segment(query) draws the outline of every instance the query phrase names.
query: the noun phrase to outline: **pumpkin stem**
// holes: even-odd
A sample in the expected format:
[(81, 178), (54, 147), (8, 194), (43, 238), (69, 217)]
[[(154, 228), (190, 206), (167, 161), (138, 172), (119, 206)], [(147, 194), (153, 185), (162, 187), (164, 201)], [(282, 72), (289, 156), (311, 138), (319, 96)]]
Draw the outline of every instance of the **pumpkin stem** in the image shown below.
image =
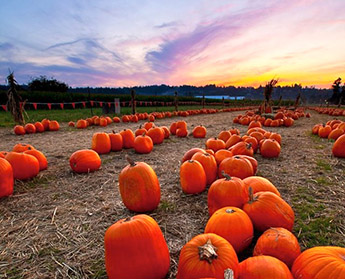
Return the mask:
[(123, 222), (127, 222), (131, 220), (133, 218), (129, 216), (128, 217), (127, 216)]
[(211, 240), (212, 239), (208, 239), (206, 243), (202, 246), (199, 246), (198, 248), (199, 252), (199, 256), (200, 260), (205, 260), (209, 263), (211, 264), (214, 259), (217, 259), (218, 256), (216, 252), (218, 250), (217, 247), (213, 246)]
[(224, 176), (226, 181), (227, 181), (231, 180), (231, 176), (224, 172), (224, 170), (221, 171), (222, 176)]
[(112, 130), (112, 133), (115, 134), (116, 134), (115, 130)]
[(236, 212), (235, 210), (228, 208), (227, 210), (226, 208), (226, 213), (230, 213), (228, 214)]
[(136, 163), (127, 155), (126, 154), (126, 159), (128, 162), (132, 167), (136, 165)]
[(224, 279), (234, 279), (234, 273), (232, 269), (229, 268), (225, 270), (224, 273)]
[(254, 200), (253, 194), (253, 190), (252, 187), (249, 186), (249, 203), (252, 203)]

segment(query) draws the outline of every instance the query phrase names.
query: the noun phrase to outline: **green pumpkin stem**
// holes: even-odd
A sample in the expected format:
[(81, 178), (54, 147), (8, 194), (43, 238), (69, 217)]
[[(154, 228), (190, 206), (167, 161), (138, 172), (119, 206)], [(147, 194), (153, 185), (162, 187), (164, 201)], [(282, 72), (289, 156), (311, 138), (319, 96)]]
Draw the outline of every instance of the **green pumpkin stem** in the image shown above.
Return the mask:
[(211, 240), (212, 239), (208, 239), (206, 243), (202, 246), (199, 246), (198, 248), (199, 252), (199, 256), (200, 260), (206, 260), (210, 265), (215, 258), (216, 260), (218, 256), (216, 252), (218, 250), (217, 247), (213, 246)]
[(222, 176), (224, 176), (226, 181), (227, 181), (231, 180), (231, 176), (224, 172), (224, 170), (221, 171)]
[(225, 270), (224, 273), (224, 279), (234, 279), (234, 273), (232, 269), (229, 268)]

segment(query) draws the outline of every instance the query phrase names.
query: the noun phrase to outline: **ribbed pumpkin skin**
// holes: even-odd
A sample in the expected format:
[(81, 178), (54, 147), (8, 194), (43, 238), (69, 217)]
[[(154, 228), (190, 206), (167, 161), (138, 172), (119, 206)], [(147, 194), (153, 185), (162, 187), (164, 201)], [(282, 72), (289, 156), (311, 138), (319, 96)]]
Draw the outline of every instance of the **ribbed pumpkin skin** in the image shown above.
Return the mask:
[(294, 279), (290, 271), (286, 265), (281, 261), (273, 257), (269, 256), (257, 256), (255, 257), (250, 257), (243, 261), (239, 265), (239, 274), (237, 279)]
[(123, 147), (123, 142), (122, 135), (119, 133), (110, 133), (108, 134), (110, 139), (111, 145), (111, 151), (121, 151)]
[(39, 163), (37, 159), (33, 156), (28, 154), (14, 152), (10, 152), (6, 155), (5, 159), (10, 162), (11, 166), (12, 166), (14, 179), (25, 180), (35, 177), (39, 172)]
[(202, 152), (198, 152), (193, 155), (192, 160), (195, 160), (199, 162), (203, 166), (206, 176), (206, 184), (209, 185), (213, 183), (216, 180), (217, 176), (217, 169), (218, 171), (217, 163), (214, 156), (209, 154), (210, 153)]
[(151, 138), (151, 137), (145, 135), (145, 133), (142, 135), (137, 135), (134, 141), (134, 149), (137, 153), (142, 154), (147, 154), (151, 152), (153, 148), (153, 142)]
[(13, 132), (17, 135), (24, 135), (26, 132), (24, 127), (20, 125), (16, 125), (13, 130), (15, 131)]
[(265, 231), (258, 239), (253, 252), (253, 256), (264, 255), (268, 255), (276, 258), (280, 260), (286, 264), (290, 268), (296, 258), (300, 255), (301, 251), (297, 238), (289, 231), (284, 228), (278, 228), (271, 228)]
[(147, 135), (148, 136), (152, 139), (153, 144), (159, 144), (163, 143), (165, 136), (164, 130), (159, 127), (155, 127), (148, 130)]
[(252, 240), (253, 236), (253, 225), (248, 215), (242, 210), (238, 208), (234, 207), (223, 207), (215, 212), (210, 218), (207, 223), (205, 229), (205, 233), (214, 233), (221, 236), (229, 242), (233, 247), (237, 253), (242, 251), (249, 246)]
[(194, 160), (187, 160), (181, 165), (180, 170), (180, 184), (182, 189), (184, 193), (191, 194), (197, 194), (203, 192), (206, 188), (206, 175), (203, 166), (198, 161)]
[(98, 153), (93, 150), (90, 150), (87, 149), (83, 150), (79, 150), (73, 153), (70, 158), (69, 161), (72, 170), (78, 173), (85, 173), (94, 171), (99, 169), (101, 165), (101, 160), (98, 154)]
[(336, 157), (345, 158), (345, 135), (343, 135), (339, 137), (338, 138), (333, 145), (332, 150), (333, 155)]
[(247, 177), (252, 176), (254, 175), (254, 171), (253, 167), (251, 163), (248, 159), (242, 158), (238, 156), (232, 156), (234, 157), (225, 158), (220, 164), (218, 170), (218, 177), (223, 177), (222, 172), (223, 171), (229, 175), (243, 179)]
[(244, 204), (248, 201), (248, 192), (242, 180), (236, 177), (231, 177), (231, 179), (223, 178), (219, 179), (212, 183), (209, 189), (208, 194), (208, 208), (210, 217), (216, 210), (228, 206), (232, 206), (242, 208)]
[(125, 129), (120, 132), (121, 136), (122, 134), (123, 142), (123, 147), (126, 149), (133, 148), (134, 146), (134, 142), (135, 136), (132, 130), (130, 129)]
[(306, 250), (299, 255), (293, 264), (291, 271), (295, 279), (341, 279), (345, 278), (345, 248), (341, 247), (333, 246), (318, 246)]
[(128, 164), (121, 172), (119, 176), (119, 186), (120, 192), (123, 202), (128, 209), (137, 212), (144, 212), (151, 211), (157, 208), (160, 201), (160, 185), (156, 174), (152, 168), (147, 164), (143, 162), (135, 162), (135, 165)]
[(92, 139), (92, 149), (98, 153), (99, 154), (106, 154), (110, 152), (111, 150), (111, 142), (108, 134), (106, 133), (94, 133)]
[(294, 222), (294, 213), (291, 207), (281, 198), (275, 194), (271, 192), (258, 192), (253, 195), (254, 201), (249, 201), (243, 206), (243, 210), (248, 214), (252, 221), (255, 229), (262, 232), (272, 227), (281, 227), (285, 228), (290, 231), (292, 230)]
[(257, 176), (251, 176), (244, 179), (243, 180), (243, 181), (247, 187), (247, 189), (250, 187), (252, 187), (253, 191), (253, 193), (255, 193), (263, 191), (269, 191), (274, 193), (279, 196), (281, 196), (280, 193), (276, 187), (267, 179), (263, 177)]
[(33, 150), (28, 150), (23, 152), (24, 154), (28, 154), (34, 156), (38, 160), (39, 164), (39, 170), (41, 171), (47, 169), (48, 165), (48, 164), (47, 160), (45, 156), (41, 151), (35, 149)]
[[(234, 273), (234, 278), (237, 278), (238, 268), (238, 258), (231, 244), (222, 237), (212, 233), (208, 233), (206, 234), (201, 234), (196, 236), (184, 245), (180, 253), (178, 267), (177, 279), (197, 279), (206, 277), (210, 277), (220, 279), (224, 279), (224, 270), (228, 268), (232, 269)], [(219, 256), (210, 263), (208, 261), (200, 259), (199, 254), (198, 247), (206, 244), (209, 239), (217, 249), (216, 253)]]
[(13, 192), (13, 183), (14, 185), (13, 170), (11, 164), (5, 159), (4, 158), (0, 158), (0, 199), (1, 197), (10, 196)]
[(130, 218), (129, 220), (125, 219), (121, 219), (107, 229), (104, 240), (105, 246), (105, 263), (107, 274), (109, 279), (164, 279), (169, 270), (170, 262), (169, 250), (163, 235), (156, 221), (148, 215), (141, 214)]
[(200, 148), (194, 148), (187, 150), (184, 154), (182, 159), (182, 163), (186, 161), (191, 159), (194, 154), (198, 152), (205, 152), (205, 150)]
[(23, 152), (27, 150), (31, 150), (35, 149), (32, 145), (28, 144), (23, 144), (19, 143), (15, 145), (14, 146), (12, 151), (17, 152)]

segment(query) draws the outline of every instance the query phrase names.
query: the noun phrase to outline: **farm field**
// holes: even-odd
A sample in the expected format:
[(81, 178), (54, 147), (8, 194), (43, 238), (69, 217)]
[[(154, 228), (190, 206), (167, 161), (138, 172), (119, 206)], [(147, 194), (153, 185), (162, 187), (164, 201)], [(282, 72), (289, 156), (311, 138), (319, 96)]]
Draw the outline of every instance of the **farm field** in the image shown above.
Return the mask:
[[(16, 181), (13, 195), (0, 200), (0, 278), (107, 278), (104, 263), (104, 234), (107, 228), (118, 220), (135, 214), (127, 209), (122, 202), (118, 188), (118, 177), (121, 170), (128, 164), (125, 158), (126, 153), (135, 161), (147, 162), (157, 174), (161, 188), (161, 199), (158, 209), (148, 214), (157, 221), (167, 241), (171, 257), (170, 270), (166, 278), (175, 278), (180, 250), (191, 238), (203, 232), (208, 219), (207, 190), (198, 195), (187, 195), (182, 192), (179, 180), (179, 171), (183, 154), (193, 147), (204, 147), (207, 138), (217, 136), (223, 128), (237, 127), (243, 136), (248, 127), (232, 123), (232, 119), (240, 112), (224, 112), (224, 113), (157, 119), (154, 123), (159, 126), (169, 126), (173, 121), (182, 120), (187, 121), (189, 133), (197, 125), (204, 125), (207, 129), (206, 139), (169, 137), (160, 145), (155, 145), (151, 154), (136, 154), (133, 149), (101, 155), (102, 165), (101, 170), (88, 174), (76, 174), (72, 172), (69, 163), (69, 157), (75, 150), (90, 148), (92, 135), (96, 132), (120, 131), (125, 128), (136, 130), (143, 121), (136, 123), (124, 123), (112, 124), (106, 127), (94, 126), (81, 130), (68, 127), (67, 123), (61, 123), (61, 131), (19, 136), (14, 135), (11, 127), (0, 128), (0, 150), (10, 151), (16, 143), (28, 143), (44, 153), (48, 160), (48, 169), (42, 172), (34, 179), (26, 182)], [(277, 159), (268, 159), (255, 154), (258, 163), (258, 174), (268, 179), (277, 187), (285, 201), (289, 203), (295, 212), (295, 223), (293, 231), (300, 243), (302, 250), (319, 245), (330, 245), (345, 246), (345, 159), (331, 157), (332, 143), (311, 134), (312, 127), (318, 123), (324, 123), (335, 117), (310, 111), (311, 118), (299, 118), (292, 127), (264, 128), (270, 131), (279, 132), (282, 136), (282, 151)], [(251, 247), (239, 256), (240, 261), (251, 255), (255, 238)]]

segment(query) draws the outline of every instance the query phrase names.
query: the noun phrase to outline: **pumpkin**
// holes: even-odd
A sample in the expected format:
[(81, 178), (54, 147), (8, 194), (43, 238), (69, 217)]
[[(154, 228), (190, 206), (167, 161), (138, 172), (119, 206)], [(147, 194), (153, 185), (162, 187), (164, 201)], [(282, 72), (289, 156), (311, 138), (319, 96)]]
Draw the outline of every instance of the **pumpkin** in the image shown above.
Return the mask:
[(276, 195), (281, 196), (280, 193), (276, 187), (267, 179), (263, 177), (257, 176), (251, 176), (244, 179), (243, 180), (249, 192), (249, 187), (251, 187), (253, 191), (253, 194), (264, 191), (269, 191), (276, 194)]
[(208, 233), (202, 234), (196, 236), (183, 246), (180, 253), (178, 265), (178, 269), (176, 279), (186, 279), (207, 277), (224, 278), (224, 269), (230, 268), (234, 273), (234, 278), (237, 278), (238, 268), (238, 259), (236, 253), (230, 243), (220, 236), (212, 233)]
[(272, 139), (265, 139), (260, 146), (260, 153), (263, 157), (270, 158), (274, 158), (279, 156), (281, 150), (281, 146), (280, 145), (276, 140)]
[(341, 135), (334, 143), (332, 149), (332, 154), (336, 157), (345, 158), (345, 135)]
[(240, 135), (236, 134), (232, 134), (228, 140), (226, 141), (225, 146), (226, 149), (230, 148), (232, 146), (237, 143), (242, 141), (242, 137)]
[(271, 228), (265, 231), (258, 239), (253, 252), (253, 256), (266, 255), (274, 257), (280, 260), (286, 264), (290, 269), (295, 259), (301, 254), (300, 246), (297, 239), (292, 233), (284, 228), (277, 227), (275, 228)]
[(319, 128), (322, 127), (322, 124), (318, 123), (319, 124), (315, 124), (312, 129), (312, 134), (317, 135), (318, 135)]
[(16, 125), (14, 128), (14, 130), (13, 130), (16, 135), (24, 135), (26, 132), (24, 127), (20, 125)]
[(49, 130), (52, 131), (58, 131), (60, 129), (60, 125), (59, 124), (56, 120), (53, 120), (49, 122)]
[(194, 154), (191, 160), (195, 160), (199, 162), (200, 162), (204, 169), (206, 176), (206, 184), (209, 185), (215, 181), (217, 177), (217, 169), (218, 171), (217, 163), (214, 156), (209, 154), (210, 153), (202, 152), (198, 152)]
[(98, 132), (100, 133), (94, 133), (92, 139), (92, 144), (91, 148), (99, 154), (106, 154), (110, 152), (111, 150), (111, 143), (109, 135), (106, 133)]
[(192, 160), (187, 160), (181, 165), (180, 170), (180, 181), (181, 187), (184, 193), (191, 194), (196, 194), (200, 193), (206, 189), (206, 182), (207, 184), (206, 175), (203, 166), (198, 161)]
[(43, 119), (41, 122), (44, 127), (45, 131), (49, 131), (49, 126), (50, 120), (48, 119)]
[(198, 152), (205, 152), (205, 150), (201, 148), (194, 148), (187, 150), (184, 154), (182, 159), (182, 163), (186, 161), (191, 159), (194, 154)]
[(176, 135), (177, 125), (177, 124), (178, 123), (174, 122), (170, 125), (169, 129), (172, 135)]
[(272, 227), (281, 227), (285, 228), (290, 231), (292, 230), (294, 222), (294, 212), (288, 203), (287, 203), (281, 198), (277, 195), (269, 191), (253, 193), (251, 186), (249, 189), (249, 201), (243, 206), (243, 210), (248, 214), (252, 221), (255, 229), (262, 232)]
[(13, 191), (14, 178), (13, 177), (13, 170), (11, 165), (6, 159), (2, 158), (0, 158), (0, 198), (12, 195)]
[(135, 162), (131, 160), (128, 156), (126, 156), (127, 160), (130, 164), (123, 168), (119, 176), (119, 187), (122, 200), (125, 206), (130, 210), (137, 212), (144, 212), (151, 211), (157, 208), (160, 201), (160, 185), (156, 174), (153, 169), (149, 165), (144, 162)]
[(111, 145), (111, 151), (121, 151), (123, 147), (123, 139), (121, 134), (119, 133), (115, 133), (115, 131), (112, 132), (114, 133), (108, 133)]
[(75, 123), (73, 121), (69, 121), (68, 124), (69, 127), (75, 127)]
[(31, 150), (35, 149), (32, 145), (28, 144), (23, 144), (19, 143), (15, 145), (14, 146), (12, 151), (15, 152), (23, 152), (27, 150)]
[(215, 211), (223, 207), (232, 206), (242, 208), (244, 204), (248, 201), (249, 197), (247, 188), (245, 186), (244, 182), (240, 179), (236, 177), (231, 177), (223, 172), (225, 178), (221, 178), (212, 183), (209, 189), (208, 194), (208, 209), (210, 217)]
[(142, 154), (147, 154), (151, 152), (153, 148), (153, 142), (151, 138), (151, 137), (145, 135), (145, 133), (141, 134), (143, 135), (139, 135), (135, 138), (134, 143), (134, 148), (135, 152)]
[(176, 125), (176, 129), (183, 129), (187, 130), (187, 123), (184, 121), (177, 121)]
[(37, 130), (35, 131), (40, 133), (45, 131), (45, 129), (42, 123), (40, 122), (35, 122), (34, 125), (36, 129)]
[(156, 127), (149, 129), (146, 135), (150, 137), (152, 140), (153, 144), (159, 144), (163, 143), (165, 137), (165, 133), (164, 130), (159, 127)]
[(106, 118), (102, 117), (100, 117), (99, 126), (104, 127), (106, 127), (108, 124), (108, 122)]
[(137, 130), (135, 130), (135, 136), (138, 136), (144, 134), (142, 133), (147, 133), (147, 131), (143, 126), (142, 128), (141, 124)]
[(82, 129), (87, 128), (88, 124), (87, 123), (89, 122), (85, 121), (87, 120), (81, 119), (77, 121), (76, 126), (78, 129)]
[(36, 132), (36, 128), (34, 124), (30, 123), (27, 123), (24, 127), (26, 133), (29, 134), (34, 133)]
[(289, 127), (293, 125), (294, 123), (294, 119), (290, 117), (288, 117), (284, 119), (283, 118), (284, 124), (285, 127)]
[(231, 176), (234, 176), (243, 179), (247, 177), (252, 176), (254, 175), (254, 171), (253, 167), (251, 163), (247, 158), (239, 157), (239, 155), (231, 157), (227, 158), (225, 158), (220, 164), (218, 170), (218, 177), (222, 178), (223, 177), (222, 172), (223, 172)]
[(193, 130), (192, 133), (194, 138), (204, 138), (206, 137), (206, 133), (207, 133), (206, 127), (205, 127), (201, 125), (200, 126), (196, 126)]
[(161, 279), (165, 277), (169, 270), (170, 262), (170, 257), (168, 247), (161, 230), (156, 221), (150, 216), (144, 214), (140, 214), (135, 216), (120, 220), (113, 224), (106, 230), (104, 238), (105, 254), (105, 265), (107, 274), (109, 279), (117, 279), (121, 278), (136, 279)]
[(294, 262), (291, 270), (294, 278), (309, 279), (340, 279), (345, 278), (345, 266), (344, 262), (345, 256), (345, 248), (336, 246), (317, 246), (306, 250), (299, 255)]
[(258, 143), (257, 139), (251, 136), (243, 136), (242, 138), (244, 142), (249, 143), (250, 143), (253, 149), (254, 153), (256, 153), (258, 149)]
[(250, 245), (253, 238), (253, 231), (254, 233), (253, 225), (248, 215), (244, 211), (239, 208), (235, 207), (223, 207), (215, 212), (210, 218), (207, 223), (205, 229), (204, 233), (214, 233), (222, 237), (228, 241), (233, 247), (237, 254), (245, 249)]
[(248, 128), (249, 129), (254, 128), (256, 127), (261, 128), (262, 126), (261, 122), (260, 122), (256, 120), (253, 120), (249, 123)]
[(225, 149), (225, 144), (223, 140), (216, 138), (210, 138), (206, 141), (205, 146), (206, 144), (206, 149), (211, 149), (215, 152), (216, 152), (221, 149)]
[(225, 130), (221, 131), (218, 135), (218, 139), (220, 139), (224, 141), (226, 144), (227, 140), (231, 137), (231, 132), (227, 130)]
[(47, 169), (48, 165), (48, 164), (47, 160), (45, 156), (41, 151), (34, 149), (30, 150), (28, 150), (24, 151), (24, 154), (28, 154), (33, 156), (38, 160), (39, 164), (39, 171), (41, 171)]
[(161, 126), (160, 128), (163, 129), (164, 133), (164, 139), (166, 139), (170, 137), (170, 132), (169, 128), (165, 126)]
[(276, 258), (270, 256), (262, 255), (260, 256), (250, 257), (243, 261), (239, 265), (239, 270), (238, 279), (247, 279), (251, 278), (260, 279), (294, 279), (288, 267), (283, 262)]
[(11, 164), (13, 171), (13, 175), (14, 179), (25, 180), (35, 177), (39, 172), (39, 164), (38, 160), (34, 156), (27, 154), (15, 152), (10, 152), (6, 155), (5, 159)]
[(118, 117), (113, 117), (113, 119), (112, 119), (114, 123), (120, 123), (120, 118)]
[(231, 156), (233, 156), (232, 152), (226, 149), (222, 149), (218, 150), (214, 155), (218, 166), (225, 158), (233, 157)]
[(69, 160), (70, 166), (74, 172), (81, 173), (86, 173), (98, 170), (100, 168), (101, 164), (101, 160), (97, 152), (93, 151), (95, 150), (83, 149), (85, 150), (79, 150), (75, 152), (71, 155)]
[(345, 134), (345, 131), (343, 129), (337, 128), (333, 130), (332, 130), (328, 136), (329, 141), (330, 140), (334, 140), (334, 141), (342, 135)]
[(233, 155), (242, 155), (253, 156), (254, 154), (254, 150), (251, 144), (252, 143), (247, 143), (243, 141), (239, 142), (230, 147), (228, 150), (232, 152)]
[(120, 133), (123, 139), (123, 147), (126, 149), (133, 148), (134, 146), (134, 142), (135, 136), (132, 130), (130, 129), (125, 129), (120, 132)]
[(327, 138), (328, 136), (332, 130), (331, 126), (327, 125), (323, 125), (319, 127), (318, 132), (319, 137), (323, 138)]
[(188, 130), (184, 128), (177, 128), (176, 132), (176, 136), (181, 137), (187, 137), (188, 133)]

